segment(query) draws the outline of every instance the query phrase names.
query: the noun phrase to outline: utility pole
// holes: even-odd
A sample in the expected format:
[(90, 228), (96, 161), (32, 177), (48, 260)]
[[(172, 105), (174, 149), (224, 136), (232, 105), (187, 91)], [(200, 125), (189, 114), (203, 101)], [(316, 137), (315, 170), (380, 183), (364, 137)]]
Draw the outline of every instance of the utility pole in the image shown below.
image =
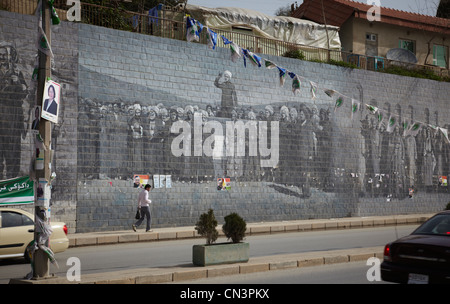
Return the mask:
[[(40, 119), (39, 132), (44, 142), (46, 149), (44, 153), (44, 168), (41, 170), (36, 170), (36, 178), (39, 183), (39, 179), (45, 179), (48, 185), (50, 183), (51, 169), (51, 151), (50, 147), (51, 141), (51, 122), (45, 119)], [(45, 83), (47, 78), (51, 77), (51, 58), (39, 50), (39, 68), (37, 92), (37, 103), (43, 110), (43, 100)], [(33, 278), (35, 279), (44, 278), (49, 276), (49, 260), (47, 255), (42, 249), (38, 248), (33, 255)], [(39, 235), (38, 218), (48, 223), (49, 203), (51, 194), (50, 191), (44, 191), (44, 205), (35, 203), (35, 225), (34, 234), (36, 245), (39, 239)], [(37, 9), (42, 11), (42, 28), (47, 38), (48, 44), (51, 45), (51, 16), (50, 7), (47, 0), (41, 0), (42, 7)], [(48, 243), (44, 245), (48, 247)]]

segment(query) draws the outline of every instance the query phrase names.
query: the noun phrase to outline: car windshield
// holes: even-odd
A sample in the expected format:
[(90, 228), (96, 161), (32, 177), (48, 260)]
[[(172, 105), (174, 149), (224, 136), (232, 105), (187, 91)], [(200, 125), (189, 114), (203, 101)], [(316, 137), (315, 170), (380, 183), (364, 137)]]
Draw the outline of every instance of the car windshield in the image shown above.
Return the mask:
[(450, 236), (450, 214), (441, 214), (433, 217), (420, 226), (419, 228), (415, 230), (412, 234), (426, 234), (443, 235)]

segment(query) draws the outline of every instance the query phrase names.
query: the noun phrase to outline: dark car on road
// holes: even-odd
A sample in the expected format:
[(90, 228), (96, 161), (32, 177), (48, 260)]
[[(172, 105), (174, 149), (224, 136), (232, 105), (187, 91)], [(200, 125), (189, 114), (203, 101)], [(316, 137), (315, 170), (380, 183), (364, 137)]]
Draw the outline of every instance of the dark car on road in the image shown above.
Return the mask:
[(415, 230), (411, 234), (386, 245), (384, 249), (384, 259), (380, 267), (382, 280), (391, 282), (417, 284), (450, 284), (450, 211), (443, 211), (435, 215), (426, 221)]

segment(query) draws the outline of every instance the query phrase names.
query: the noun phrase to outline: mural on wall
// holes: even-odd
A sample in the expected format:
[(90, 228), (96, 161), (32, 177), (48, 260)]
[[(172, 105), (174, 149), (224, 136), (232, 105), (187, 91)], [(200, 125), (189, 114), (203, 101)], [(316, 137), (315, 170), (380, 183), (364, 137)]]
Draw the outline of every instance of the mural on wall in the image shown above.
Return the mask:
[(24, 71), (24, 65), (20, 64), (18, 51), (12, 43), (1, 41), (0, 44), (0, 179), (7, 179), (20, 176), (21, 164), (21, 145), (26, 136), (28, 128), (26, 123), (27, 119), (26, 110), (28, 106), (27, 101), (29, 93), (29, 86), (25, 80)]
[[(236, 80), (229, 71), (219, 71), (211, 84), (221, 92), (221, 98), (214, 104), (186, 104), (138, 102), (130, 103), (124, 100), (104, 100), (79, 98), (78, 109), (78, 174), (81, 179), (130, 179), (134, 173), (171, 175), (172, 181), (200, 183), (226, 177), (235, 181), (268, 182), (282, 186), (275, 189), (286, 194), (310, 197), (312, 188), (327, 192), (339, 192), (349, 188), (357, 195), (364, 197), (385, 197), (389, 199), (402, 199), (408, 196), (411, 188), (421, 191), (436, 192), (448, 191), (447, 181), (450, 170), (450, 146), (441, 133), (431, 128), (423, 128), (417, 135), (406, 135), (398, 123), (394, 129), (366, 111), (360, 116), (362, 145), (361, 150), (362, 164), (357, 171), (340, 168), (333, 157), (333, 144), (332, 107), (320, 107), (313, 103), (285, 103), (277, 102), (267, 105), (249, 105), (239, 101), (239, 94), (234, 84)], [(19, 55), (12, 43), (0, 42), (0, 91), (2, 116), (0, 128), (2, 143), (0, 169), (2, 179), (20, 176), (22, 146), (33, 117), (31, 111), (35, 108), (26, 79), (26, 65), (19, 62)], [(425, 123), (438, 125), (438, 111), (431, 114), (429, 109), (417, 114), (413, 106), (403, 109), (398, 105), (385, 104), (381, 107), (387, 114), (392, 113), (399, 117), (399, 121), (407, 120), (412, 123), (417, 116), (425, 117)], [(53, 126), (52, 144), (57, 159), (57, 143), (63, 135), (58, 130), (64, 129), (64, 119)], [(66, 83), (74, 82), (74, 77), (62, 77)], [(298, 187), (298, 192), (291, 191), (291, 186)], [(244, 134), (236, 129), (243, 125)], [(233, 128), (233, 137), (226, 132)]]
[[(447, 191), (447, 187), (439, 183), (439, 176), (446, 176), (450, 170), (450, 146), (440, 133), (425, 127), (415, 136), (406, 134), (399, 124), (390, 127), (387, 120), (379, 121), (377, 116), (364, 111), (352, 118), (360, 122), (361, 149), (360, 153), (361, 163), (358, 170), (350, 170), (336, 160), (333, 138), (336, 131), (332, 121), (333, 109), (329, 106), (319, 106), (313, 103), (275, 102), (269, 105), (248, 105), (239, 101), (239, 93), (233, 84), (235, 80), (229, 71), (219, 72), (212, 84), (221, 91), (221, 99), (214, 104), (183, 104), (140, 102), (130, 103), (124, 100), (115, 101), (80, 98), (78, 124), (79, 139), (78, 150), (78, 160), (80, 179), (130, 179), (134, 173), (171, 175), (173, 182), (185, 182), (200, 183), (226, 177), (233, 181), (270, 182), (277, 191), (308, 199), (316, 189), (325, 192), (352, 192), (355, 196), (372, 198), (403, 199), (407, 197), (411, 188), (422, 191)], [(414, 108), (410, 106), (404, 113), (398, 104), (391, 112), (399, 117), (401, 122), (407, 116), (411, 122), (415, 121)], [(390, 113), (392, 105), (386, 104), (382, 107), (385, 113)], [(274, 160), (269, 167), (261, 161)], [(238, 131), (237, 126), (244, 127), (244, 134)], [(244, 152), (239, 153), (239, 147), (244, 147)], [(227, 133), (231, 127), (234, 133)], [(299, 191), (292, 191), (293, 187)]]

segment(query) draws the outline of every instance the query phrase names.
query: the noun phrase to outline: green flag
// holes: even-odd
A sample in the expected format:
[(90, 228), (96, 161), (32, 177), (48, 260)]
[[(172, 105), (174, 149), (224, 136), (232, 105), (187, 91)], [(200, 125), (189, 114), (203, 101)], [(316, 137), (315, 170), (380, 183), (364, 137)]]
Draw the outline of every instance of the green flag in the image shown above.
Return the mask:
[(34, 183), (28, 176), (1, 181), (0, 182), (0, 205), (30, 204), (34, 203)]

